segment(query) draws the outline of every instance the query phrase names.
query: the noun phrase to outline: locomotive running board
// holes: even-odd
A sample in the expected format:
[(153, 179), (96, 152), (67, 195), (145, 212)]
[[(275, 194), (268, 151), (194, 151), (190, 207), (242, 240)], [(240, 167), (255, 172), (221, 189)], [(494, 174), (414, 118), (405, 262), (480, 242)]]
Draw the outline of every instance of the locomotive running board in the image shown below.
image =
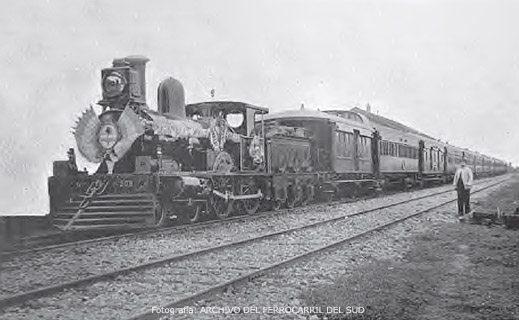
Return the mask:
[(153, 194), (144, 193), (142, 194), (115, 194), (101, 195), (93, 198), (87, 207), (80, 209), (82, 199), (78, 197), (70, 199), (53, 214), (53, 225), (65, 231), (72, 230), (97, 229), (136, 228), (140, 228), (153, 226), (155, 221), (155, 198)]

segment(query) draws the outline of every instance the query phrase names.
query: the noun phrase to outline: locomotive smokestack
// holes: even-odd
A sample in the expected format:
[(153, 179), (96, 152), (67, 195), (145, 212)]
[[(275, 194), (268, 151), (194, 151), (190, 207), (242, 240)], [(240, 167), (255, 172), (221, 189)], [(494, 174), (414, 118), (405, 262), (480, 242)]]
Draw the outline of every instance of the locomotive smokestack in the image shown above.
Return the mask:
[[(123, 60), (130, 64), (130, 66), (136, 70), (138, 74), (138, 83), (142, 99), (145, 103), (146, 99), (146, 88), (145, 73), (146, 69), (145, 65), (149, 60), (147, 57), (138, 55), (133, 55), (125, 58)], [(113, 62), (115, 67), (116, 62), (121, 59), (115, 59)]]

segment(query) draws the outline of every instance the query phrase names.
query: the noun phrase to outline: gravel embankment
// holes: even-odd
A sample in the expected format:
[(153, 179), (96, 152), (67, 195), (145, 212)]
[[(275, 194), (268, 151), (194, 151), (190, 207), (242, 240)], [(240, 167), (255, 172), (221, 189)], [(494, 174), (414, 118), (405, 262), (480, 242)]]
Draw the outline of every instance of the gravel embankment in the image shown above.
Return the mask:
[[(190, 319), (231, 319), (235, 320), (244, 319), (250, 320), (277, 319), (295, 319), (318, 320), (317, 316), (309, 314), (285, 314), (273, 311), (272, 307), (309, 307), (302, 298), (302, 294), (307, 294), (310, 290), (323, 286), (333, 284), (337, 278), (349, 275), (352, 271), (363, 267), (376, 260), (390, 259), (399, 260), (414, 244), (412, 237), (427, 232), (439, 232), (445, 223), (457, 222), (456, 211), (456, 204), (453, 203), (406, 221), (383, 231), (373, 234), (368, 237), (358, 239), (348, 244), (315, 256), (297, 264), (285, 268), (275, 273), (266, 275), (240, 288), (235, 288), (230, 292), (218, 295), (210, 299), (196, 303), (190, 307), (194, 314), (184, 314), (164, 315), (160, 320), (173, 319), (179, 320)], [(224, 308), (218, 314), (209, 314), (208, 310), (217, 311), (226, 307), (240, 307), (242, 312), (238, 314), (226, 313)], [(471, 199), (478, 200), (486, 197), (497, 188), (493, 187), (474, 195)], [(242, 313), (247, 306), (248, 311), (257, 310), (257, 313)], [(366, 307), (353, 305), (351, 307)]]
[(450, 189), (450, 185), (437, 188), (433, 188), (346, 204), (328, 206), (320, 205), (303, 208), (298, 208), (282, 214), (253, 217), (246, 221), (231, 221), (220, 224), (189, 228), (173, 233), (147, 235), (100, 242), (66, 248), (60, 248), (14, 257), (9, 261), (4, 262), (1, 278), (0, 298), (10, 295), (43, 287), (116, 270), (171, 256), (183, 254), (214, 246), (246, 239), (260, 235), (308, 224), (312, 222), (325, 220), (338, 215), (351, 213), (385, 205), (416, 197)]
[[(11, 319), (16, 312), (20, 315), (29, 313), (42, 318), (56, 318), (59, 314), (61, 318), (104, 319), (120, 318), (141, 311), (146, 311), (153, 306), (180, 299), (185, 296), (243, 274), (333, 242), (347, 236), (356, 234), (399, 217), (404, 216), (453, 197), (448, 193), (429, 199), (424, 199), (416, 203), (401, 205), (395, 208), (385, 209), (383, 215), (376, 212), (340, 220), (332, 224), (327, 224), (307, 230), (302, 230), (278, 237), (263, 240), (250, 245), (227, 249), (172, 264), (122, 276), (110, 282), (101, 282), (78, 291), (72, 290), (50, 297), (42, 298), (29, 303), (26, 307), (11, 307), (0, 319)], [(334, 207), (335, 215), (352, 204)], [(313, 211), (314, 215), (322, 216), (321, 212)], [(268, 231), (273, 231), (271, 227)]]

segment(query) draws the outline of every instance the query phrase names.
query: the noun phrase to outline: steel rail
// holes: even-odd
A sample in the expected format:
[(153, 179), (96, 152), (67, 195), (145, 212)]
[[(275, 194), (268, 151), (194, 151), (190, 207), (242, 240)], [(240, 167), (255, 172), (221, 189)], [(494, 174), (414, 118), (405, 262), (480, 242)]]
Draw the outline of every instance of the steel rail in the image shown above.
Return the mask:
[[(230, 287), (234, 287), (245, 284), (282, 268), (296, 263), (312, 256), (340, 246), (344, 244), (369, 235), (375, 232), (380, 231), (407, 220), (418, 216), (446, 205), (457, 200), (451, 199), (441, 203), (387, 223), (370, 229), (366, 231), (347, 237), (327, 245), (306, 252), (280, 262), (269, 265), (258, 270), (235, 278), (220, 284), (215, 285), (207, 289), (198, 292), (188, 297), (183, 298), (163, 306), (165, 308), (181, 308), (187, 306), (204, 299), (212, 297), (217, 294), (225, 292)], [(149, 311), (133, 316), (128, 320), (145, 320), (156, 319), (165, 316), (166, 314)], [(507, 180), (503, 180), (475, 191), (472, 193), (477, 193), (502, 183)]]
[[(229, 217), (224, 219), (203, 221), (195, 224), (188, 224), (157, 228), (137, 229), (133, 231), (112, 235), (93, 238), (76, 241), (69, 241), (52, 245), (33, 248), (6, 250), (0, 252), (0, 256), (5, 259), (14, 256), (19, 256), (26, 254), (57, 249), (64, 249), (70, 247), (75, 247), (87, 244), (142, 236), (149, 235), (165, 235), (180, 231), (197, 229), (213, 225), (217, 225), (229, 222), (244, 221), (255, 218), (268, 217), (272, 215), (287, 214), (291, 212), (295, 209), (306, 208), (310, 209), (325, 206), (332, 206), (355, 202), (365, 198), (343, 199), (334, 201), (327, 203), (317, 203), (301, 207), (291, 208), (285, 208), (277, 211), (269, 210), (256, 213), (252, 215), (242, 215)], [(66, 237), (67, 233), (61, 233), (59, 234), (41, 236), (42, 240), (53, 236), (60, 237)], [(441, 191), (435, 194), (440, 194), (450, 192), (450, 189), (445, 191)], [(34, 237), (29, 240), (35, 242), (40, 237)], [(369, 196), (367, 199), (374, 198)]]
[[(436, 193), (409, 199), (394, 203), (343, 215), (340, 215), (332, 218), (301, 226), (267, 234), (239, 241), (203, 249), (183, 254), (168, 257), (138, 265), (96, 275), (76, 280), (54, 285), (32, 290), (18, 294), (16, 294), (0, 299), (0, 308), (4, 308), (10, 306), (20, 304), (30, 300), (54, 294), (70, 288), (84, 287), (90, 284), (110, 279), (133, 272), (142, 270), (184, 260), (211, 252), (239, 246), (265, 239), (274, 237), (334, 222), (349, 217), (361, 215), (380, 210), (405, 204), (423, 199), (433, 197), (448, 192), (453, 192), (451, 190)], [(477, 192), (504, 182), (506, 178), (483, 188)]]

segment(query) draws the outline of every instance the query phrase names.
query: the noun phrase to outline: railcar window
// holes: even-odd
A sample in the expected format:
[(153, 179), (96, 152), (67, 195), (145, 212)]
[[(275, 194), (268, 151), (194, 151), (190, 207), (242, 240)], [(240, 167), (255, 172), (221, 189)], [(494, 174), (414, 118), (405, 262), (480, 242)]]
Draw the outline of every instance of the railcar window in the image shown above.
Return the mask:
[[(352, 157), (353, 153), (354, 146), (353, 145), (354, 141), (353, 140), (353, 136), (351, 133), (338, 131), (336, 132), (337, 140), (336, 144), (337, 148), (337, 156), (342, 157), (348, 157), (346, 158)], [(360, 146), (360, 141), (359, 143), (359, 148)]]
[(345, 133), (345, 139), (347, 143), (346, 152), (346, 157), (352, 157), (353, 155), (354, 145), (354, 141), (353, 134), (349, 133)]
[(371, 141), (370, 137), (365, 137), (365, 158), (367, 158), (369, 159), (371, 155)]
[(369, 154), (369, 145), (368, 147), (369, 140), (367, 137), (361, 136), (360, 139), (360, 144), (361, 146), (359, 154), (361, 158), (367, 158), (367, 157)]

